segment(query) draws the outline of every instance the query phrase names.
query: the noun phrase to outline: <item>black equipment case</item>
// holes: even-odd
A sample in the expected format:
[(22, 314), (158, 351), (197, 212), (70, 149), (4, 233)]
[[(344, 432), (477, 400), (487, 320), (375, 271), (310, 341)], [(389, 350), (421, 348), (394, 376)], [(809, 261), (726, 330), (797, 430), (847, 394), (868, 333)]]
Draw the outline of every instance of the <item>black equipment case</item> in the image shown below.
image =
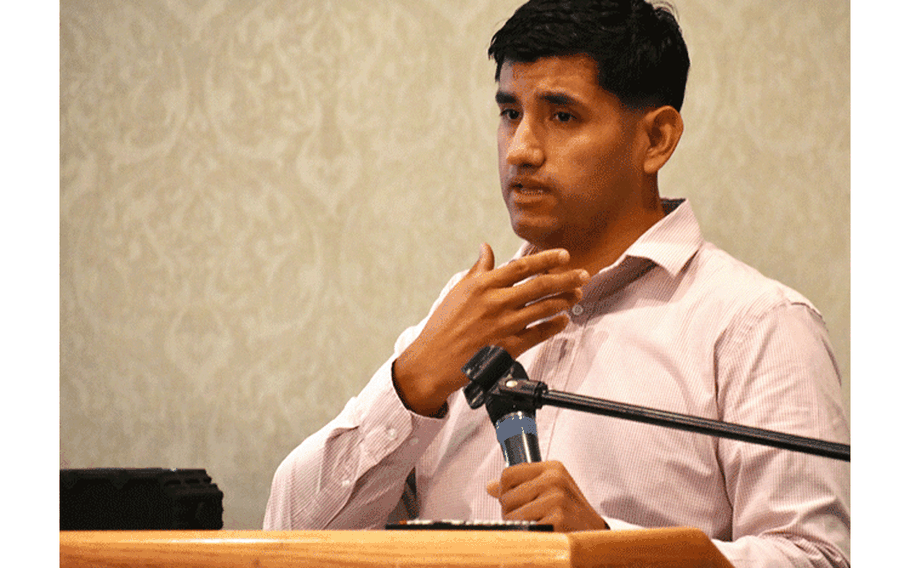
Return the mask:
[(203, 469), (164, 469), (160, 468), (130, 469), (60, 469), (60, 530), (217, 530), (222, 528), (223, 494)]

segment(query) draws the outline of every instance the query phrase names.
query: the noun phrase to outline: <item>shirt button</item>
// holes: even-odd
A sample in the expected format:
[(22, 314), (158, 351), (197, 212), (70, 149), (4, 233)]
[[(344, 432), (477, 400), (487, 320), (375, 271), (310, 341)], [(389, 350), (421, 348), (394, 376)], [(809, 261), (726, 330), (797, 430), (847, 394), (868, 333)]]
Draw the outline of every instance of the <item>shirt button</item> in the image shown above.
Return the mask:
[(390, 440), (394, 440), (396, 439), (398, 434), (396, 429), (394, 428), (387, 428), (386, 430), (386, 434), (389, 439)]
[(584, 313), (584, 309), (581, 305), (577, 304), (573, 306), (571, 310), (574, 315), (578, 316)]
[(419, 443), (419, 439), (415, 437), (408, 439), (408, 444), (411, 446), (415, 446)]
[(349, 487), (352, 483), (350, 479), (345, 479), (340, 482), (340, 485), (345, 488)]

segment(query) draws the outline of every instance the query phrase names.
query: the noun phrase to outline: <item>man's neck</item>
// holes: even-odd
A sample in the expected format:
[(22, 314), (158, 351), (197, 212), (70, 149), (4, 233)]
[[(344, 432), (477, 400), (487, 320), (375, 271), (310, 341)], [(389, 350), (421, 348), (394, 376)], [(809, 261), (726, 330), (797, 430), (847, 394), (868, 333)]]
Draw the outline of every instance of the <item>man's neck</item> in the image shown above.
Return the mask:
[(600, 233), (594, 238), (575, 244), (566, 243), (571, 258), (569, 267), (573, 269), (585, 269), (589, 274), (593, 275), (616, 262), (637, 239), (665, 216), (663, 208), (659, 206), (654, 209), (648, 209), (633, 218), (627, 217), (611, 225), (611, 230)]

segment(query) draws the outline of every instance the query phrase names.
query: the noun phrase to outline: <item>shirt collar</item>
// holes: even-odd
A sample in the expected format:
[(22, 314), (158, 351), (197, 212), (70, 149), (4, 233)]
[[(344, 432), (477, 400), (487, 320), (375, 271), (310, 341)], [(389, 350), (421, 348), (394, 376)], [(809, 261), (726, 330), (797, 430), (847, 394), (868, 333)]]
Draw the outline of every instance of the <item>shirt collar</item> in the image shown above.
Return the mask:
[(704, 241), (697, 221), (687, 199), (661, 199), (666, 216), (651, 227), (634, 242), (620, 258), (619, 263), (627, 256), (648, 259), (661, 267), (673, 277), (677, 276), (702, 245)]

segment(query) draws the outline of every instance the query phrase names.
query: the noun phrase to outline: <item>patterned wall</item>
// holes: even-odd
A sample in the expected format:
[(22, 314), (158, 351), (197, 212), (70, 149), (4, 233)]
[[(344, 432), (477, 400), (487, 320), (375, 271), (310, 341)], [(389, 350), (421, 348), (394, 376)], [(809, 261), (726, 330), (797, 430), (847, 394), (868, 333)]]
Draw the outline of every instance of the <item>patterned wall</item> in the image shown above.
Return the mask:
[[(500, 199), (496, 172), (492, 64), (484, 57), (489, 37), (521, 2), (517, 0), (357, 0), (257, 1), (199, 0), (62, 0), (61, 5), (60, 393), (61, 467), (205, 467), (225, 493), (225, 527), (259, 528), (273, 470), (296, 444), (335, 415), (388, 355), (397, 333), (422, 317), (451, 273), (471, 265), (483, 239), (504, 259), (518, 247)], [(846, 397), (849, 389), (849, 3), (843, 0), (675, 0), (693, 61), (682, 144), (660, 178), (664, 195), (689, 197), (708, 237), (730, 252), (807, 295), (825, 314), (842, 369)]]

